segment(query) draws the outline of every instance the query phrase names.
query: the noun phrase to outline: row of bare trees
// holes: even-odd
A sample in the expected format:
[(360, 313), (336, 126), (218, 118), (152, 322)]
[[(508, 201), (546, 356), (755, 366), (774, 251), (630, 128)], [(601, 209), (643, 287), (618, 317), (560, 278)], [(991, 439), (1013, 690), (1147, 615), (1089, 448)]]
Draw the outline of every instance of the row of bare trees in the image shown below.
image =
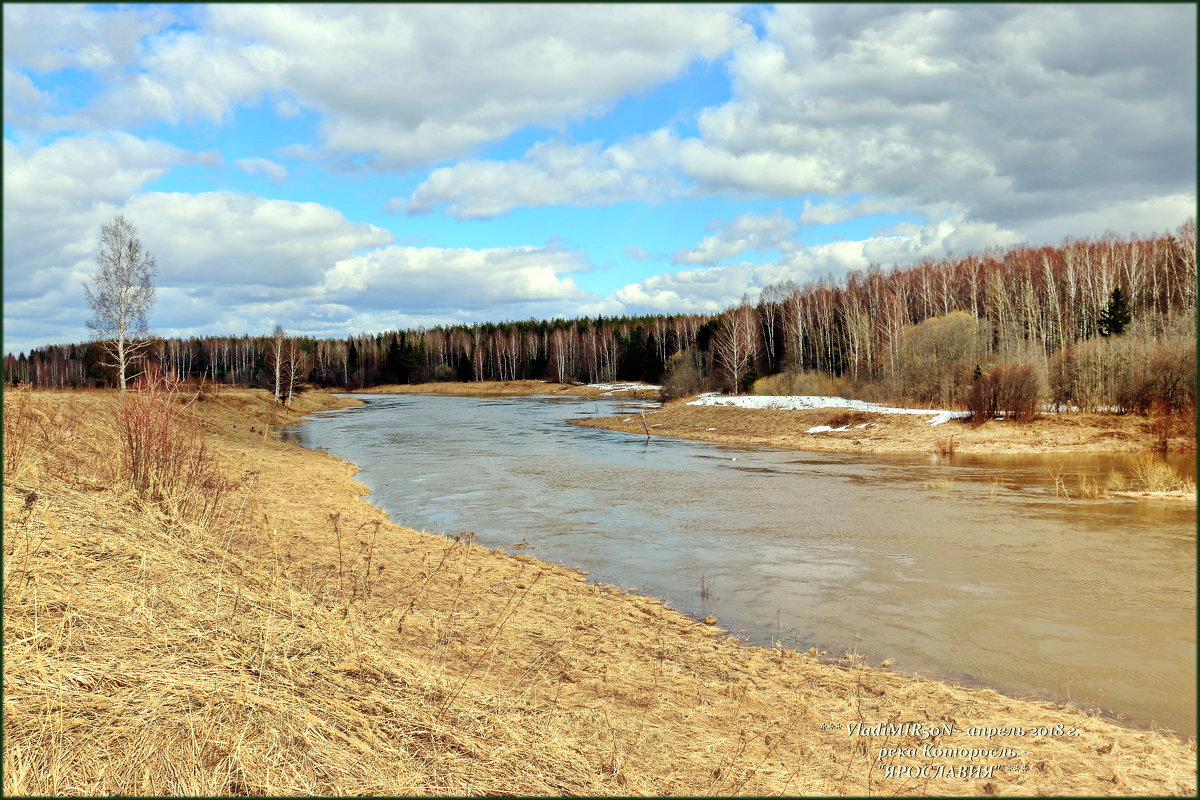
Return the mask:
[[(718, 315), (690, 314), (460, 325), (325, 339), (286, 336), (280, 328), (271, 337), (213, 337), (143, 340), (149, 358), (171, 375), (269, 387), (284, 404), (301, 383), (348, 387), (441, 380), (475, 381), (544, 378), (560, 381), (671, 380), (673, 369), (687, 370), (689, 380), (674, 383), (742, 391), (762, 376), (792, 376), (777, 385), (821, 385), (807, 375), (837, 376), (843, 390), (930, 403), (958, 403), (974, 373), (998, 363), (1030, 363), (1044, 376), (1074, 375), (1055, 396), (1068, 403), (1075, 394), (1105, 395), (1094, 387), (1109, 378), (1097, 364), (1120, 347), (1086, 344), (1106, 337), (1102, 319), (1118, 287), (1134, 322), (1124, 339), (1142, 341), (1144, 350), (1193, 331), (1196, 302), (1196, 228), (1191, 219), (1171, 235), (1067, 241), (1058, 247), (1020, 246), (887, 270), (877, 267), (799, 286), (788, 283), (766, 287), (755, 303), (748, 299)], [(66, 345), (4, 358), (9, 379), (53, 386), (117, 382), (92, 345)]]

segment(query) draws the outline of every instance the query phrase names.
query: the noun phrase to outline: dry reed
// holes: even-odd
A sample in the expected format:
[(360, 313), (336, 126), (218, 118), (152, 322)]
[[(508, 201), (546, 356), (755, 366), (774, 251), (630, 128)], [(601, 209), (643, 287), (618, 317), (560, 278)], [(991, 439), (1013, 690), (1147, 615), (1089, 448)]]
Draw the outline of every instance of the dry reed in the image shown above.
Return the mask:
[(951, 456), (955, 454), (957, 450), (957, 445), (956, 436), (952, 435), (946, 438), (938, 439), (934, 442), (933, 453), (943, 456)]
[(1195, 492), (1195, 483), (1181, 474), (1163, 460), (1152, 456), (1139, 459), (1134, 465), (1133, 474), (1144, 491), (1157, 492), (1171, 492), (1176, 491)]
[(1103, 499), (1108, 497), (1107, 489), (1101, 485), (1098, 479), (1092, 476), (1085, 474), (1081, 474), (1078, 479), (1080, 496), (1089, 499)]

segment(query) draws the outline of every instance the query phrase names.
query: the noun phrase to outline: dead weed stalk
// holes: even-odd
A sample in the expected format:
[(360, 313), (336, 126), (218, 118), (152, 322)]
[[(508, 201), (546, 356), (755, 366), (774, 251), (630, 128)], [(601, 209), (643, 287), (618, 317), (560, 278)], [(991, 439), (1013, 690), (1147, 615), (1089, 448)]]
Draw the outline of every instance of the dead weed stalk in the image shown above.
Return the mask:
[(158, 505), (169, 514), (199, 522), (216, 520), (235, 484), (227, 476), (211, 450), (204, 422), (187, 408), (187, 403), (180, 395), (180, 381), (148, 370), (116, 405), (114, 411), (114, 427), (118, 435), (121, 472), (128, 484), (144, 499)]

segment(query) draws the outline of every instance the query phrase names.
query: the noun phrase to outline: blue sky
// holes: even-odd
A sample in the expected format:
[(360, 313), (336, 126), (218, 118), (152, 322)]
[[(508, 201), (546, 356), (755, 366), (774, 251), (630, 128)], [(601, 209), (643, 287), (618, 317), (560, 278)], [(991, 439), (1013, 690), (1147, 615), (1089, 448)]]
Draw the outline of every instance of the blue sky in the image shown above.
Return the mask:
[(1194, 213), (1196, 198), (1196, 9), (1187, 5), (1016, 6), (714, 5), (212, 5), (4, 5), (4, 348), (10, 352), (87, 338), (83, 284), (93, 270), (98, 227), (119, 213), (131, 219), (160, 266), (151, 329), (163, 336), (289, 332), (328, 336), (449, 322), (720, 310), (771, 283), (837, 277), (876, 262), (886, 267), (1023, 242), (1172, 230)]

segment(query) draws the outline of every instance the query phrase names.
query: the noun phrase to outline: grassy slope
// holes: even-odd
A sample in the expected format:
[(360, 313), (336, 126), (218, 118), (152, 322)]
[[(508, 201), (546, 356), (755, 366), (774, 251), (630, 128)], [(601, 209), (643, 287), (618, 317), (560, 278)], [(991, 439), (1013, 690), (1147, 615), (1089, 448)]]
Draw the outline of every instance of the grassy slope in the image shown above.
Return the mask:
[[(860, 794), (880, 792), (911, 794), (1194, 794), (1194, 745), (1152, 732), (1128, 730), (1060, 707), (904, 677), (849, 663), (842, 670), (797, 653), (742, 646), (650, 599), (591, 584), (565, 568), (474, 546), (467, 534), (448, 539), (395, 526), (368, 502), (347, 463), (247, 431), (269, 421), (269, 406), (261, 392), (230, 392), (196, 405), (212, 432), (211, 442), (238, 484), (218, 519), (207, 524), (179, 519), (121, 487), (106, 417), (111, 399), (99, 393), (36, 393), (24, 438), (31, 444), (15, 465), (6, 459), (18, 437), (6, 435), (4, 600), (5, 646), (4, 782), (7, 794), (478, 794)], [(873, 767), (874, 747), (922, 746), (917, 738), (855, 739), (819, 725), (860, 720), (1024, 726), (1061, 724), (1080, 728), (1079, 737), (996, 737), (988, 745), (1017, 747), (1029, 772), (1003, 772), (977, 780), (886, 779)], [(339, 404), (327, 395), (308, 393), (298, 411)], [(942, 746), (979, 746), (986, 741), (961, 735), (939, 741)], [(916, 759), (895, 764), (966, 763), (964, 758)]]

